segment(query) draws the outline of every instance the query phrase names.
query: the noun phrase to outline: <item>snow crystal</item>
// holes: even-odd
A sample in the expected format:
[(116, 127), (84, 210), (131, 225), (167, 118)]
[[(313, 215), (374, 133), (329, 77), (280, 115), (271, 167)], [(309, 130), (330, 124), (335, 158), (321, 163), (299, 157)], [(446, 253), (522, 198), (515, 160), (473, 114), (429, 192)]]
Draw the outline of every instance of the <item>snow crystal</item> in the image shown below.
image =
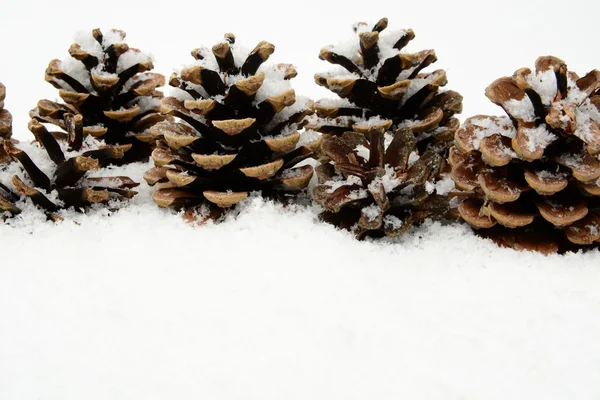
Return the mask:
[(117, 73), (121, 74), (120, 73), (137, 64), (145, 63), (152, 59), (150, 55), (136, 50), (130, 49), (123, 54), (118, 58), (117, 67)]
[(587, 97), (587, 94), (579, 89), (575, 81), (569, 78), (568, 79), (568, 92), (566, 101), (571, 104), (578, 105), (582, 103)]
[(122, 32), (112, 29), (111, 29), (104, 32), (103, 30), (102, 39), (102, 45), (106, 48), (107, 48), (112, 45), (116, 44), (123, 43), (124, 38)]
[(393, 140), (394, 136), (391, 132), (388, 131), (384, 133), (384, 148), (386, 151), (391, 144)]
[(87, 30), (80, 30), (75, 34), (73, 38), (74, 42), (80, 46), (82, 50), (94, 56), (100, 60), (103, 60), (104, 56), (103, 48), (96, 40), (92, 35), (91, 31)]
[(212, 52), (209, 48), (205, 46), (198, 47), (198, 52), (203, 58), (198, 60), (194, 60), (192, 64), (186, 66), (199, 66), (216, 71), (219, 71), (219, 67), (216, 58)]
[[(301, 96), (296, 96), (296, 100), (294, 104), (284, 108), (281, 112), (277, 113), (272, 119), (265, 127), (265, 132), (269, 132), (281, 123), (287, 120), (292, 116), (296, 114), (304, 111), (307, 107), (311, 100), (307, 97)], [(298, 124), (292, 124), (296, 126)]]
[(508, 100), (503, 104), (506, 111), (516, 119), (519, 119), (525, 121), (534, 121), (536, 118), (534, 107), (531, 101), (527, 95), (521, 100), (512, 99)]
[(334, 45), (326, 46), (326, 48), (337, 54), (343, 56), (356, 63), (360, 57), (360, 42), (357, 35), (352, 37), (352, 38), (338, 43)]
[(513, 139), (516, 135), (517, 131), (514, 127), (510, 118), (506, 116), (491, 118), (473, 118), (469, 121), (475, 127), (474, 131), (475, 137), (473, 140), (473, 147), (478, 150), (480, 146), (480, 143), (483, 138), (498, 134)]
[(596, 137), (598, 134), (598, 124), (600, 124), (600, 113), (598, 110), (589, 99), (585, 99), (582, 105), (575, 109), (575, 115), (577, 123), (577, 127), (575, 133), (573, 134), (585, 142), (593, 142), (597, 140)]
[(551, 172), (546, 170), (540, 170), (535, 172), (536, 175), (539, 179), (544, 180), (548, 179), (563, 178), (568, 176), (564, 173), (562, 173), (558, 172), (558, 166), (557, 168), (557, 172)]
[(104, 68), (104, 64), (99, 64), (90, 71), (95, 75), (99, 77), (108, 79), (118, 77), (118, 75), (116, 74), (107, 72)]
[(383, 185), (385, 192), (388, 193), (390, 192), (400, 185), (402, 182), (397, 176), (396, 172), (394, 168), (387, 163), (384, 167), (385, 171), (385, 175), (373, 179), (369, 185), (369, 190), (373, 192), (379, 192), (379, 186)]
[(289, 90), (292, 88), (290, 80), (285, 80), (285, 70), (277, 67), (276, 65), (271, 64), (267, 65), (264, 64), (259, 68), (258, 72), (265, 72), (265, 79), (262, 85), (256, 94), (254, 102), (255, 105), (269, 98), (276, 96)]
[(319, 139), (322, 135), (318, 132), (313, 130), (303, 130), (305, 131), (301, 132), (301, 136), (299, 141), (297, 145), (299, 147), (307, 145), (314, 142)]
[(353, 108), (356, 106), (355, 105), (346, 99), (342, 98), (321, 98), (323, 99), (319, 99), (318, 103), (322, 106), (328, 108)]
[(532, 73), (527, 76), (527, 81), (533, 90), (539, 94), (544, 105), (550, 105), (556, 96), (558, 90), (557, 85), (556, 75), (554, 70), (550, 69), (544, 72)]
[(236, 41), (236, 43), (230, 45), (230, 49), (231, 49), (236, 67), (241, 68), (245, 62), (247, 58), (250, 53), (251, 49), (248, 48)]
[(350, 72), (344, 68), (337, 65), (333, 65), (330, 69), (324, 72), (317, 73), (316, 75), (326, 79), (331, 78), (357, 79), (361, 79), (361, 76), (355, 73)]
[(405, 35), (407, 31), (404, 29), (387, 29), (380, 33), (378, 45), (380, 50), (380, 57), (383, 62), (388, 59), (397, 56), (401, 52), (393, 47), (401, 37)]
[[(61, 62), (60, 67), (66, 74), (75, 79), (80, 83), (84, 85), (88, 90), (92, 91), (92, 86), (90, 80), (90, 74), (82, 62), (74, 58), (69, 56)], [(69, 85), (65, 83), (65, 85)]]
[(330, 186), (326, 193), (332, 193), (336, 190), (343, 186), (358, 185), (362, 185), (362, 182), (360, 178), (354, 175), (351, 175), (347, 177), (349, 178), (343, 179), (340, 177), (336, 177), (326, 182), (325, 185)]
[(381, 210), (379, 206), (377, 204), (373, 204), (363, 208), (361, 212), (367, 218), (369, 222), (375, 220), (381, 214)]
[(437, 181), (434, 186), (435, 192), (439, 195), (445, 196), (453, 190), (455, 189), (455, 184), (453, 180), (449, 174), (442, 179)]
[(539, 148), (544, 148), (557, 139), (555, 135), (551, 133), (547, 130), (545, 125), (541, 125), (534, 128), (522, 128), (523, 135), (527, 138), (527, 146), (529, 151), (532, 152)]
[(411, 97), (424, 87), (433, 81), (435, 77), (435, 74), (430, 74), (423, 78), (415, 78), (410, 81), (410, 85), (407, 90), (403, 95), (399, 107), (403, 106)]
[(412, 166), (415, 162), (419, 160), (420, 158), (419, 154), (415, 151), (414, 151), (410, 153), (408, 161), (408, 167)]
[(355, 122), (361, 126), (361, 127), (370, 128), (381, 124), (387, 122), (391, 121), (390, 120), (386, 118), (382, 118), (381, 116), (376, 116), (366, 119), (355, 119)]
[(435, 186), (432, 182), (428, 181), (425, 184), (425, 189), (427, 193), (432, 194), (435, 190)]
[(139, 112), (144, 113), (153, 109), (160, 107), (160, 103), (161, 99), (156, 97), (146, 96), (142, 96), (144, 97), (138, 97), (136, 103), (135, 101), (135, 105), (139, 106), (141, 110)]
[(386, 215), (383, 219), (385, 229), (393, 230), (397, 230), (401, 228), (404, 222), (397, 217), (393, 215)]
[(370, 157), (370, 150), (366, 147), (363, 145), (358, 145), (355, 149), (356, 152), (358, 156), (362, 157), (363, 159), (368, 160)]

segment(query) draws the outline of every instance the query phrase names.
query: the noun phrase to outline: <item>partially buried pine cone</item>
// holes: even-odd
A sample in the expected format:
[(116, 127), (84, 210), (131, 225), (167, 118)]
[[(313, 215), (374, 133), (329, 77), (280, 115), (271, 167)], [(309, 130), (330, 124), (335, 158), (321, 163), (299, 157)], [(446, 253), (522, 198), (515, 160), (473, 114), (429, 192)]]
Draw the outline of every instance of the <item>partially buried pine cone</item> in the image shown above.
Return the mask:
[[(416, 36), (412, 30), (386, 30), (388, 21), (385, 17), (371, 28), (365, 23), (355, 25), (356, 36), (352, 42), (323, 48), (319, 58), (340, 66), (331, 71), (314, 75), (316, 83), (336, 93), (341, 99), (324, 99), (315, 103), (316, 115), (307, 127), (325, 134), (338, 135), (348, 131), (364, 132), (377, 123), (394, 131), (402, 126), (411, 128), (417, 139), (417, 148), (421, 154), (430, 149), (445, 155), (460, 124), (454, 115), (462, 111), (462, 97), (458, 92), (441, 90), (447, 83), (446, 72), (441, 69), (430, 72), (423, 71), (438, 59), (433, 49), (408, 54), (402, 50)], [(388, 121), (392, 122), (391, 126), (387, 125)]]
[(313, 197), (325, 210), (321, 215), (322, 219), (342, 228), (351, 230), (359, 238), (385, 236), (397, 236), (426, 219), (441, 219), (447, 215), (449, 204), (446, 194), (454, 185), (446, 175), (445, 156), (460, 123), (454, 116), (462, 110), (462, 96), (456, 92), (440, 90), (447, 82), (444, 70), (425, 73), (424, 69), (437, 60), (433, 49), (412, 54), (400, 52), (414, 37), (413, 30), (387, 31), (387, 19), (381, 19), (371, 30), (364, 22), (356, 26), (357, 40), (347, 45), (330, 46), (321, 50), (320, 57), (343, 68), (314, 76), (316, 82), (339, 95), (341, 99), (327, 99), (315, 103), (316, 116), (311, 117), (308, 127), (324, 134), (320, 157), (323, 164), (316, 168), (319, 184), (313, 191)]
[(191, 51), (196, 62), (170, 78), (169, 84), (183, 91), (179, 98), (169, 97), (162, 100), (161, 109), (163, 113), (177, 118), (177, 122), (167, 121), (155, 125), (150, 130), (160, 145), (152, 154), (155, 166), (145, 174), (146, 181), (158, 189), (152, 197), (160, 207), (187, 208), (187, 217), (199, 221), (220, 216), (224, 210), (235, 205), (247, 197), (251, 191), (261, 191), (263, 196), (285, 199), (296, 195), (308, 185), (313, 173), (312, 166), (294, 167), (311, 155), (319, 142), (309, 142), (297, 131), (303, 126), (305, 116), (311, 113), (311, 102), (305, 98), (297, 98), (288, 81), (297, 75), (295, 69), (289, 64), (269, 65), (263, 64), (274, 51), (274, 45), (261, 41), (250, 53), (237, 46), (233, 34), (227, 34), (224, 41), (212, 47), (212, 51), (202, 48)]
[(340, 228), (352, 231), (359, 240), (366, 237), (397, 236), (426, 219), (442, 219), (449, 210), (449, 202), (446, 193), (454, 187), (450, 179), (435, 181), (444, 165), (442, 156), (432, 151), (427, 151), (420, 157), (416, 151), (417, 143), (414, 135), (409, 128), (400, 128), (394, 133), (384, 132), (385, 128), (376, 127), (365, 133), (347, 132), (340, 136), (334, 136), (323, 139), (322, 152), (332, 161), (318, 166), (316, 170), (319, 183), (313, 190), (314, 200), (326, 210), (321, 215), (322, 219)]
[(159, 104), (162, 93), (155, 90), (166, 82), (163, 75), (150, 72), (153, 68), (152, 60), (148, 55), (137, 49), (131, 48), (124, 42), (125, 32), (118, 30), (110, 30), (104, 33), (95, 28), (90, 34), (81, 33), (69, 50), (70, 57), (62, 61), (53, 59), (49, 64), (45, 76), (47, 81), (57, 88), (64, 103), (42, 100), (38, 102), (38, 106), (29, 113), (31, 117), (41, 122), (53, 124), (63, 132), (53, 132), (54, 137), (64, 139), (66, 127), (64, 120), (64, 114), (81, 114), (83, 118), (84, 135), (99, 138), (109, 145), (129, 145), (133, 147), (117, 162), (121, 164), (148, 159), (154, 143), (145, 132), (149, 127), (166, 118), (158, 113)]
[[(68, 138), (68, 147), (62, 146), (46, 128), (35, 119), (31, 120), (29, 127), (36, 137), (37, 141), (47, 153), (48, 159), (33, 161), (26, 152), (18, 148), (10, 140), (5, 140), (3, 144), (4, 151), (13, 159), (19, 162), (27, 174), (26, 179), (15, 175), (11, 178), (15, 191), (10, 191), (9, 198), (13, 207), (5, 210), (14, 215), (22, 211), (14, 204), (21, 199), (29, 198), (34, 205), (42, 209), (49, 218), (56, 221), (63, 219), (55, 212), (65, 209), (72, 208), (80, 210), (96, 203), (106, 204), (113, 200), (122, 200), (131, 198), (137, 193), (131, 189), (140, 185), (126, 176), (104, 177), (89, 177), (87, 172), (96, 170), (124, 157), (132, 145), (97, 146), (97, 141), (84, 139), (83, 119), (80, 115), (64, 114), (64, 123)], [(41, 169), (42, 164), (46, 172)]]
[(547, 253), (597, 246), (600, 239), (600, 72), (596, 69), (582, 77), (567, 69), (565, 62), (555, 57), (545, 56), (537, 59), (534, 72), (528, 68), (519, 69), (513, 76), (498, 79), (487, 88), (486, 95), (491, 101), (503, 108), (508, 116), (496, 117), (478, 115), (468, 119), (455, 136), (456, 148), (451, 149), (450, 158), (453, 180), (465, 192), (458, 194), (464, 198), (459, 207), (460, 216), (483, 235), (490, 237), (500, 244), (518, 249), (532, 249)]

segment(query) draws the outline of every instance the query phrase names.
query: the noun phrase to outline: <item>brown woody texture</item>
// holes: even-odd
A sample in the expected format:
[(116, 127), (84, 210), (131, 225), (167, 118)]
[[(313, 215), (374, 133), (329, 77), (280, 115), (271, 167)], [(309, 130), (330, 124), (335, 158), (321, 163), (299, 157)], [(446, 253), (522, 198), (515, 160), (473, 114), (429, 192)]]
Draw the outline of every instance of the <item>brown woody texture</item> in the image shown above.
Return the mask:
[(490, 237), (501, 245), (518, 249), (530, 249), (549, 253), (597, 246), (600, 239), (600, 160), (600, 71), (594, 70), (582, 77), (568, 70), (565, 62), (553, 56), (544, 56), (537, 59), (534, 70), (523, 68), (516, 71), (512, 77), (503, 77), (493, 82), (486, 90), (486, 96), (505, 111), (506, 115), (501, 117), (479, 115), (469, 118), (455, 134), (456, 147), (451, 149), (449, 158), (455, 183), (461, 189), (459, 210), (461, 217), (485, 236)]

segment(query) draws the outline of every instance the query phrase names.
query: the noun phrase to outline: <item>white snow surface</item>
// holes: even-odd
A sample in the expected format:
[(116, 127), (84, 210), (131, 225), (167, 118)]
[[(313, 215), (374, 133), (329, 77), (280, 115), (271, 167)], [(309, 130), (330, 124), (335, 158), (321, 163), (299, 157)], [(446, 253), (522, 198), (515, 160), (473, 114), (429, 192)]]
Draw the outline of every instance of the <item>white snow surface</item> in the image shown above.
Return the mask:
[[(0, 225), (0, 400), (158, 399), (346, 399), (558, 399), (600, 399), (600, 319), (600, 255), (593, 253), (548, 257), (506, 250), (476, 236), (464, 225), (427, 224), (392, 242), (357, 242), (348, 234), (316, 221), (316, 208), (285, 208), (253, 198), (246, 201), (241, 214), (218, 225), (192, 228), (171, 213), (151, 204), (149, 188), (143, 185), (130, 207), (109, 216), (104, 208), (83, 216), (72, 213), (78, 222), (49, 223), (33, 212), (13, 226)], [(532, 64), (538, 55), (554, 54), (582, 76), (600, 65), (600, 52), (589, 52), (589, 41), (569, 39), (597, 37), (598, 2), (570, 0), (569, 8), (587, 11), (565, 20), (563, 2), (552, 0), (543, 4), (513, 0), (481, 4), (472, 0), (460, 3), (461, 20), (449, 30), (448, 15), (457, 15), (457, 3), (435, 0), (426, 5), (437, 12), (424, 12), (420, 2), (344, 3), (308, 0), (292, 10), (259, 0), (250, 7), (234, 0), (227, 8), (245, 10), (222, 18), (202, 18), (201, 23), (182, 23), (182, 17), (161, 18), (156, 7), (142, 7), (136, 2), (105, 0), (90, 19), (88, 2), (66, 0), (57, 8), (35, 0), (3, 7), (0, 37), (19, 39), (3, 41), (4, 54), (18, 54), (18, 62), (0, 62), (0, 81), (7, 86), (6, 108), (14, 115), (14, 137), (29, 141), (28, 112), (41, 98), (56, 99), (58, 91), (42, 79), (48, 61), (65, 56), (75, 31), (108, 26), (126, 30), (128, 44), (155, 54), (155, 71), (168, 75), (173, 68), (190, 62), (190, 49), (218, 42), (224, 32), (233, 31), (241, 44), (270, 40), (278, 48), (268, 62), (295, 64), (299, 73), (293, 84), (298, 96), (331, 97), (331, 92), (313, 83), (313, 73), (331, 67), (317, 57), (320, 47), (346, 37), (354, 20), (374, 22), (387, 14), (391, 29), (414, 28), (417, 38), (409, 44), (410, 52), (434, 48), (439, 59), (435, 67), (447, 69), (450, 88), (465, 96), (463, 118), (478, 114), (500, 115), (501, 110), (484, 97), (484, 89), (495, 79)], [(203, 15), (223, 15), (223, 3), (202, 3)], [(486, 68), (465, 68), (474, 49)], [(571, 37), (547, 21), (566, 20)], [(130, 167), (129, 174), (137, 180), (148, 165)], [(192, 11), (199, 3), (182, 0), (176, 8)], [(102, 171), (119, 176), (124, 171)], [(51, 40), (39, 41), (51, 31)], [(292, 21), (307, 21), (291, 28)]]

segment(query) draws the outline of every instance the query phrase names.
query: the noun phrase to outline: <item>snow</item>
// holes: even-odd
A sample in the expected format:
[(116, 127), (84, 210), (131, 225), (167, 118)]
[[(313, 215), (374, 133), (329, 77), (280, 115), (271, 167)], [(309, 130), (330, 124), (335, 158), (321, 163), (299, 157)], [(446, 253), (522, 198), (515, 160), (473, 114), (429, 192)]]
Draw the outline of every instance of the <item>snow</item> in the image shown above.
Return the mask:
[(527, 141), (527, 146), (529, 151), (532, 152), (539, 148), (544, 148), (554, 141), (558, 139), (557, 136), (548, 131), (545, 124), (542, 124), (537, 127), (533, 128), (522, 128), (523, 134)]
[(366, 207), (362, 208), (362, 214), (369, 220), (367, 221), (372, 221), (376, 219), (381, 213), (381, 210), (377, 204), (373, 204)]
[(384, 224), (384, 228), (389, 229), (396, 230), (402, 227), (403, 223), (404, 222), (397, 217), (392, 215), (387, 214), (389, 215), (384, 216), (383, 220)]
[[(600, 305), (598, 253), (546, 257), (531, 253), (516, 253), (474, 236), (468, 226), (430, 223), (395, 240), (357, 242), (350, 236), (316, 220), (319, 209), (300, 207), (285, 208), (251, 198), (245, 202), (241, 213), (219, 224), (192, 229), (171, 212), (153, 206), (149, 188), (142, 184), (131, 206), (115, 214), (100, 208), (72, 223), (49, 224), (41, 214), (30, 214), (14, 226), (0, 225), (0, 400), (133, 399), (347, 399), (599, 399), (597, 378), (600, 367)], [(189, 51), (203, 43), (211, 46), (225, 30), (233, 30), (243, 44), (266, 39), (278, 46), (272, 60), (297, 65), (296, 93), (316, 99), (332, 94), (313, 83), (313, 73), (329, 67), (317, 57), (319, 48), (344, 36), (352, 22), (390, 16), (390, 28), (413, 28), (418, 36), (409, 46), (417, 50), (435, 47), (439, 68), (447, 68), (450, 85), (465, 97), (463, 118), (478, 114), (497, 114), (499, 108), (485, 98), (483, 91), (494, 80), (532, 63), (538, 55), (555, 54), (580, 73), (600, 66), (598, 54), (589, 51), (590, 40), (570, 40), (596, 37), (599, 4), (583, 0), (570, 0), (569, 8), (585, 10), (576, 20), (564, 19), (564, 4), (553, 0), (544, 5), (512, 0), (483, 7), (473, 1), (461, 5), (461, 22), (449, 25), (449, 15), (456, 15), (457, 3), (434, 0), (426, 6), (437, 12), (425, 12), (419, 2), (388, 3), (383, 7), (309, 0), (293, 10), (258, 1), (250, 12), (225, 12), (221, 2), (202, 3), (202, 23), (182, 23), (182, 17), (157, 17), (157, 9), (130, 2), (107, 0), (89, 16), (90, 3), (68, 0), (59, 7), (47, 7), (39, 1), (11, 3), (3, 9), (0, 36), (19, 39), (3, 41), (3, 53), (18, 55), (18, 62), (0, 62), (0, 79), (8, 88), (6, 107), (14, 116), (14, 136), (23, 142), (32, 139), (27, 129), (28, 112), (40, 98), (57, 99), (57, 90), (42, 79), (49, 60), (65, 57), (73, 32), (81, 28), (88, 36), (95, 24), (125, 28), (130, 44), (156, 55), (156, 71), (168, 76), (173, 67), (191, 62)], [(547, 21), (567, 21), (569, 36)], [(178, 2), (177, 10), (194, 10), (198, 2)], [(469, 67), (472, 54), (485, 62), (485, 68)], [(234, 1), (225, 8), (242, 10), (242, 3)], [(140, 180), (143, 166), (131, 177)], [(306, 22), (290, 29), (294, 20)]]
[(534, 107), (531, 101), (528, 96), (525, 96), (522, 100), (511, 99), (506, 101), (503, 105), (507, 112), (511, 115), (516, 119), (527, 121), (534, 121), (536, 118)]
[(415, 78), (410, 81), (410, 85), (407, 90), (404, 94), (400, 102), (400, 106), (404, 105), (410, 98), (420, 90), (427, 85), (432, 82), (435, 77), (434, 73), (422, 78)]
[[(70, 56), (61, 61), (60, 66), (63, 72), (75, 79), (85, 86), (88, 90), (92, 91), (92, 86), (90, 80), (90, 74), (82, 62)], [(69, 85), (65, 83), (65, 85)]]
[(257, 104), (267, 99), (278, 95), (288, 90), (292, 89), (292, 84), (290, 80), (285, 80), (285, 69), (279, 68), (275, 64), (265, 63), (259, 67), (258, 73), (263, 72), (265, 73), (265, 79), (263, 83), (256, 94), (254, 104)]
[(93, 37), (91, 29), (86, 29), (77, 31), (73, 37), (74, 42), (79, 45), (81, 49), (101, 60), (104, 58), (104, 54), (103, 49), (99, 42)]
[(123, 42), (125, 38), (122, 32), (112, 29), (108, 29), (110, 30), (102, 31), (102, 45), (106, 48), (107, 48), (112, 45), (123, 43)]
[(557, 93), (557, 84), (556, 75), (553, 69), (541, 72), (533, 73), (533, 72), (527, 76), (527, 81), (533, 90), (539, 94), (543, 104), (549, 106), (554, 99)]
[(440, 180), (436, 182), (435, 183), (434, 188), (436, 193), (440, 195), (446, 195), (455, 189), (455, 184), (450, 175), (444, 177)]
[(500, 116), (502, 117), (490, 118), (473, 118), (470, 120), (471, 124), (475, 126), (474, 131), (475, 137), (473, 140), (473, 147), (478, 150), (480, 147), (481, 140), (492, 135), (497, 134), (513, 139), (517, 132), (508, 116)]
[(124, 71), (137, 64), (142, 64), (152, 60), (152, 58), (150, 55), (134, 49), (129, 49), (118, 58), (117, 67), (117, 73), (120, 73)]

